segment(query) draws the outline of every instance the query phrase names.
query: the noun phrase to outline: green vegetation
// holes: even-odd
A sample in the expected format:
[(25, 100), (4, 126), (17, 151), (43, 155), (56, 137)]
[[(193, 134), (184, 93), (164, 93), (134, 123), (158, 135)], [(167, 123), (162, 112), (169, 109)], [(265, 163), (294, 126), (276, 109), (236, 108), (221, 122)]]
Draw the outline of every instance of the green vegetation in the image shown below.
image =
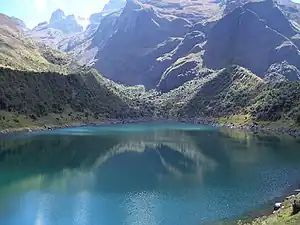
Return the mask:
[(111, 82), (107, 81), (94, 71), (83, 73), (64, 76), (60, 74), (48, 72), (40, 73), (17, 71), (2, 68), (0, 71), (0, 101), (1, 119), (0, 121), (1, 129), (43, 125), (44, 124), (66, 124), (76, 121), (85, 122), (96, 120), (119, 119), (135, 118), (139, 116), (139, 112), (127, 103), (127, 97), (122, 97), (114, 90), (110, 87)]
[(0, 66), (2, 67), (26, 71), (44, 72), (48, 71), (57, 72), (65, 74), (69, 73), (73, 70), (78, 67), (74, 60), (71, 56), (67, 54), (51, 48), (47, 46), (33, 41), (27, 37), (21, 32), (12, 25), (4, 24), (0, 26)]
[(199, 77), (187, 82), (178, 88), (159, 96), (156, 100), (157, 110), (162, 109), (161, 111), (164, 117), (183, 118), (199, 118), (214, 119), (221, 123), (229, 123), (245, 125), (256, 123), (266, 126), (285, 127), (298, 127), (300, 123), (300, 82), (293, 82), (267, 83), (249, 71), (241, 67), (235, 66), (234, 66), (209, 74), (204, 77)]
[(219, 71), (210, 73), (203, 77), (198, 77), (185, 83), (178, 88), (162, 94), (153, 90), (147, 92), (143, 86), (126, 87), (107, 80), (93, 70), (89, 70), (65, 76), (52, 72), (27, 72), (1, 68), (0, 73), (0, 106), (1, 114), (0, 123), (1, 129), (41, 126), (46, 125), (64, 125), (76, 122), (90, 123), (96, 121), (142, 119), (190, 119), (197, 118), (217, 120), (221, 124), (231, 124), (250, 125), (254, 123), (273, 128), (283, 128), (300, 127), (300, 82), (267, 83), (246, 69), (237, 66), (233, 66)]
[[(279, 210), (279, 211), (271, 215), (262, 217), (256, 219), (251, 222), (246, 222), (240, 221), (236, 224), (239, 225), (296, 225), (300, 224), (300, 213), (293, 215), (292, 214), (291, 200), (286, 200), (283, 204), (284, 208)], [(299, 195), (295, 198), (299, 200), (300, 198), (300, 196)]]

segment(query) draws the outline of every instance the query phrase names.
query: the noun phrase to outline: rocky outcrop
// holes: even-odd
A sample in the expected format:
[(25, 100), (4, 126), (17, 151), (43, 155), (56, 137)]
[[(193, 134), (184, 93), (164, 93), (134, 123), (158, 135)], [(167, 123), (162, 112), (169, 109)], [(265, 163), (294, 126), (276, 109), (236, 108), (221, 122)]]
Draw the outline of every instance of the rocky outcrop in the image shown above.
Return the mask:
[(209, 68), (218, 69), (226, 67), (233, 64), (239, 65), (249, 69), (253, 72), (262, 77), (264, 76), (270, 66), (275, 63), (280, 63), (284, 61), (291, 65), (300, 66), (300, 53), (298, 48), (289, 38), (295, 32), (286, 18), (276, 6), (270, 0), (263, 2), (254, 2), (246, 4), (244, 7), (240, 7), (228, 14), (215, 25), (209, 34), (207, 43), (205, 47), (204, 64)]
[(194, 29), (196, 28), (192, 27), (191, 32), (187, 33), (183, 39), (179, 43), (172, 51), (165, 54), (161, 57), (157, 59), (157, 61), (152, 70), (159, 74), (162, 74), (161, 78), (157, 86), (158, 90), (165, 92), (173, 89), (178, 87), (187, 81), (192, 79), (199, 74), (199, 70), (201, 67), (201, 57), (196, 54), (203, 50), (203, 43), (205, 42), (206, 38), (204, 33)]
[(53, 24), (57, 22), (59, 22), (64, 19), (65, 19), (65, 14), (61, 9), (57, 9), (57, 10), (53, 12), (50, 19), (50, 23)]
[(199, 65), (199, 61), (198, 63), (197, 58), (191, 58), (189, 59), (183, 58), (182, 61), (177, 62), (165, 71), (157, 87), (158, 90), (162, 92), (168, 92), (179, 87), (184, 84), (184, 83), (193, 79), (197, 77), (205, 77), (211, 73), (212, 73), (212, 71), (207, 69), (201, 68)]
[(291, 65), (290, 65), (285, 61), (281, 62), (283, 63), (276, 63), (271, 65), (268, 70), (266, 74), (265, 79), (266, 80), (269, 82), (277, 82), (286, 80), (295, 81), (299, 81), (300, 79), (300, 71), (295, 66)]
[(53, 12), (51, 17), (50, 19), (49, 26), (47, 27), (57, 29), (62, 31), (64, 34), (75, 33), (83, 31), (83, 27), (78, 24), (74, 15), (71, 15), (65, 16), (64, 12), (60, 9), (59, 9), (54, 12)]

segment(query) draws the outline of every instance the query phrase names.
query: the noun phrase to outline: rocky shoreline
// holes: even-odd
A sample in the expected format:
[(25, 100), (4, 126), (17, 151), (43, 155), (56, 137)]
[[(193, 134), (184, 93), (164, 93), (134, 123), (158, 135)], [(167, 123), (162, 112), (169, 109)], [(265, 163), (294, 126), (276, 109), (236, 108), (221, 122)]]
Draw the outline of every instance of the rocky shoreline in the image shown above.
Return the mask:
[(212, 126), (218, 128), (222, 128), (231, 129), (249, 132), (255, 133), (274, 134), (288, 136), (295, 138), (300, 138), (300, 129), (292, 128), (270, 128), (262, 126), (257, 123), (253, 123), (249, 125), (243, 124), (235, 124), (231, 123), (219, 124), (216, 120), (212, 119), (205, 119), (201, 118), (191, 119), (155, 119), (151, 118), (149, 119), (143, 118), (145, 119), (133, 119), (115, 120), (98, 121), (74, 122), (69, 124), (49, 125), (40, 126), (32, 127), (27, 127), (15, 128), (0, 130), (0, 136), (5, 135), (38, 131), (52, 130), (73, 127), (96, 126), (106, 125), (121, 124), (143, 123), (148, 122), (178, 122), (192, 124), (207, 125)]
[(198, 124), (209, 125), (214, 127), (221, 128), (234, 129), (244, 131), (256, 133), (265, 133), (272, 134), (287, 135), (296, 138), (300, 138), (300, 127), (299, 129), (293, 128), (270, 128), (262, 126), (257, 123), (253, 123), (249, 125), (243, 124), (237, 124), (229, 123), (221, 124), (216, 121), (217, 120), (199, 119), (182, 119), (178, 121), (187, 123)]

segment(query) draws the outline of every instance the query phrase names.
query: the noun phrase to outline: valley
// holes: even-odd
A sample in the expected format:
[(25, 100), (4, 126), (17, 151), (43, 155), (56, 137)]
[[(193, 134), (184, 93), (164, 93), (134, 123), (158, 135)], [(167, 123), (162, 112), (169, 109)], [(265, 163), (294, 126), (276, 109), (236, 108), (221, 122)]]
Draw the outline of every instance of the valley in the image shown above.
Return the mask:
[[(98, 124), (164, 121), (197, 123), (205, 123), (255, 131), (269, 130), (299, 136), (300, 126), (300, 5), (291, 1), (262, 0), (258, 1), (244, 0), (205, 0), (201, 1), (187, 0), (110, 0), (101, 11), (90, 15), (88, 27), (84, 27), (79, 24), (75, 15), (67, 15), (61, 8), (54, 11), (49, 21), (41, 22), (30, 30), (20, 19), (0, 13), (0, 132), (5, 133), (28, 130), (48, 130), (59, 127)], [(284, 210), (281, 215), (258, 219), (251, 224), (259, 224), (281, 225), (287, 220), (287, 224), (295, 225), (299, 223), (299, 217), (289, 218)]]

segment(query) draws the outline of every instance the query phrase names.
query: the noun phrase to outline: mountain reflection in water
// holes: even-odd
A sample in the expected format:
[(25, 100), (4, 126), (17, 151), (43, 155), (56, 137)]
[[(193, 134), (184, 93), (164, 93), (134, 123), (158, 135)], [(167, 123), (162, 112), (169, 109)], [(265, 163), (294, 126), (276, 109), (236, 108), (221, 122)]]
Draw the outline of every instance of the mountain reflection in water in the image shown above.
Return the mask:
[(289, 186), (297, 182), (300, 166), (299, 142), (286, 139), (239, 132), (221, 131), (211, 127), (180, 124), (134, 124), (97, 127), (76, 128), (14, 136), (0, 140), (0, 224), (15, 225), (21, 218), (25, 225), (34, 224), (50, 225), (63, 224), (103, 224), (107, 225), (128, 224), (178, 224), (187, 223), (193, 225), (239, 215), (279, 195)]

